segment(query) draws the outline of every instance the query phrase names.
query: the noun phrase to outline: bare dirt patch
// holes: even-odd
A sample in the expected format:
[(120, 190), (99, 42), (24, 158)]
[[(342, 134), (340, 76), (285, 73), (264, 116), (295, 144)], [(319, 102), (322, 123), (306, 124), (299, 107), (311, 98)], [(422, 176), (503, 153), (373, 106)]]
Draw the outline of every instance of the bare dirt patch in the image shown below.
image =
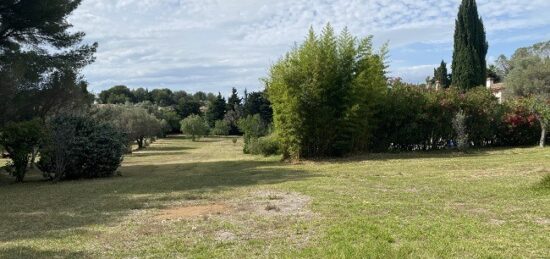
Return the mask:
[(221, 242), (228, 242), (233, 241), (237, 239), (237, 237), (234, 233), (227, 231), (217, 231), (215, 234), (215, 240)]
[(297, 193), (289, 192), (267, 191), (259, 191), (251, 193), (248, 197), (244, 197), (235, 204), (241, 213), (242, 212), (252, 213), (259, 216), (297, 216), (308, 217), (312, 216), (312, 212), (307, 207), (311, 201), (310, 197)]
[(500, 226), (501, 226), (507, 222), (505, 220), (495, 219), (490, 219), (489, 222), (491, 225)]
[(241, 243), (253, 240), (259, 240), (276, 243), (284, 241), (288, 247), (303, 247), (310, 243), (317, 229), (313, 227), (306, 227), (308, 222), (316, 219), (317, 215), (308, 208), (311, 202), (311, 197), (295, 192), (286, 192), (270, 190), (261, 190), (242, 193), (226, 200), (209, 201), (205, 199), (180, 201), (168, 205), (166, 209), (157, 210), (151, 214), (151, 210), (141, 210), (133, 214), (135, 218), (131, 221), (140, 225), (136, 227), (136, 232), (148, 236), (172, 236), (176, 237), (191, 236), (200, 239), (209, 239), (221, 243)]
[(550, 225), (550, 219), (546, 218), (539, 218), (535, 220), (536, 223), (542, 225)]
[(201, 205), (181, 207), (174, 207), (162, 210), (159, 214), (155, 219), (160, 220), (171, 220), (197, 217), (213, 215), (220, 215), (226, 213), (230, 211), (229, 207), (223, 204), (213, 204), (209, 205)]
[(272, 216), (292, 216), (309, 217), (313, 215), (311, 211), (307, 208), (311, 200), (309, 197), (298, 193), (271, 191), (257, 191), (240, 198), (212, 204), (202, 205), (193, 204), (177, 205), (162, 210), (153, 218), (156, 220), (170, 220), (194, 218), (201, 217), (218, 215), (223, 216), (230, 216), (243, 215), (267, 217)]

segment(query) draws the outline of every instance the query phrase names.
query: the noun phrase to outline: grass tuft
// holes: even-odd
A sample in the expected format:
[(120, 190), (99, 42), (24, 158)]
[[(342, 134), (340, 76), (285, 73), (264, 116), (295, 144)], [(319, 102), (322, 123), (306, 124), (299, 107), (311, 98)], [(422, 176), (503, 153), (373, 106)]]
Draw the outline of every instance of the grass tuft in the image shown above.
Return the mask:
[(278, 206), (270, 204), (266, 206), (265, 210), (268, 211), (274, 211), (279, 212), (281, 210)]
[(546, 189), (550, 189), (550, 174), (546, 174), (548, 175), (545, 175), (539, 184), (539, 187)]

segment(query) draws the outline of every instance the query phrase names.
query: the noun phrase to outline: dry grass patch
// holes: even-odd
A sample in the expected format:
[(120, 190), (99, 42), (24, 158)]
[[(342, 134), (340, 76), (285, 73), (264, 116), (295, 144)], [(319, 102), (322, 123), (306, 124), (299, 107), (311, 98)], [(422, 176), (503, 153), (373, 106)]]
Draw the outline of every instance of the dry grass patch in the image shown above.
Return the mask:
[(294, 192), (282, 192), (270, 190), (258, 191), (252, 193), (248, 196), (235, 201), (234, 200), (235, 205), (241, 213), (253, 213), (260, 216), (296, 216), (305, 218), (309, 218), (313, 216), (313, 213), (307, 208), (311, 201), (311, 197)]
[(160, 220), (172, 220), (190, 218), (202, 216), (219, 215), (229, 213), (230, 209), (228, 206), (221, 204), (212, 204), (210, 205), (199, 205), (195, 206), (175, 207), (170, 208), (166, 209), (160, 211), (160, 215), (156, 216), (155, 219)]

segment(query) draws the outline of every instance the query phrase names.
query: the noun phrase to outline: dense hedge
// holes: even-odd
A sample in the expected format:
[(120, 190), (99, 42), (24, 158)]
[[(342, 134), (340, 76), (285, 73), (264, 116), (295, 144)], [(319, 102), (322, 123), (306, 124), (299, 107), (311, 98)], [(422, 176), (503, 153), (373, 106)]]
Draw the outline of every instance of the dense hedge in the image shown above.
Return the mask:
[(388, 89), (386, 96), (376, 109), (376, 116), (377, 125), (375, 129), (369, 151), (416, 150), (430, 150), (447, 148), (456, 144), (457, 136), (452, 124), (454, 116), (462, 110), (466, 116), (466, 129), (469, 141), (473, 147), (502, 146), (535, 145), (540, 135), (540, 128), (537, 120), (520, 102), (509, 102), (501, 105), (490, 91), (482, 87), (477, 88), (464, 93), (452, 88), (438, 91), (416, 87), (404, 86)]

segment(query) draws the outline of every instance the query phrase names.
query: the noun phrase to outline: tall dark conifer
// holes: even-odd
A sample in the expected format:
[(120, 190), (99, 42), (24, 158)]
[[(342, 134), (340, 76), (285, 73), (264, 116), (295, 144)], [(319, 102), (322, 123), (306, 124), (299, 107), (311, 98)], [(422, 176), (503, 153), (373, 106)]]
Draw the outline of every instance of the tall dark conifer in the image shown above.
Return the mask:
[(476, 0), (463, 0), (460, 6), (456, 23), (454, 39), (454, 48), (452, 68), (453, 72), (453, 85), (463, 90), (467, 90), (485, 83), (487, 73), (486, 66), (486, 57), (488, 49), (488, 44), (486, 40), (486, 36), (483, 22), (478, 13), (477, 8)]
[(210, 103), (208, 107), (208, 110), (206, 114), (206, 117), (210, 126), (214, 125), (215, 121), (219, 120), (223, 120), (226, 113), (227, 104), (225, 98), (222, 97), (221, 93), (219, 93), (217, 97), (212, 101)]
[(440, 65), (437, 69), (434, 69), (434, 80), (439, 82), (442, 88), (448, 88), (450, 84), (448, 75), (447, 66), (447, 65), (443, 60)]

